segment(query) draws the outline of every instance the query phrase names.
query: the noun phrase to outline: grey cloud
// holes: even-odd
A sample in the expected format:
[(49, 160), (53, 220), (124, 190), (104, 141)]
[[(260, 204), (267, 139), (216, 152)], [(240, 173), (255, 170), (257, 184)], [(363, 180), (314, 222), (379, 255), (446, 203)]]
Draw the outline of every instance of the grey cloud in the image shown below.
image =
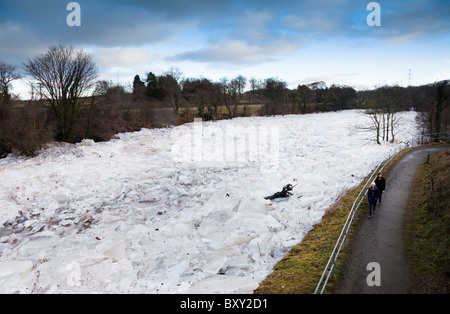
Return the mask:
[[(207, 1), (195, 2), (190, 6), (187, 1), (92, 1), (77, 0), (81, 7), (81, 13), (82, 27), (67, 27), (66, 20), (67, 16), (70, 12), (66, 10), (68, 2), (55, 0), (41, 1), (28, 1), (18, 0), (0, 4), (0, 27), (7, 31), (4, 26), (8, 23), (13, 23), (20, 26), (23, 31), (22, 36), (16, 36), (12, 44), (21, 44), (21, 39), (31, 33), (43, 42), (51, 43), (74, 44), (117, 45), (137, 44), (157, 42), (172, 36), (182, 29), (187, 24), (197, 19), (196, 15), (191, 15), (192, 11), (200, 5), (207, 9)], [(165, 7), (159, 3), (166, 3)]]
[(383, 22), (382, 28), (385, 30), (385, 35), (393, 38), (409, 37), (413, 40), (422, 37), (430, 37), (450, 34), (450, 2), (446, 0), (442, 1), (425, 1), (397, 1), (392, 3), (392, 7), (388, 6), (384, 7)]
[(253, 46), (241, 41), (235, 41), (231, 40), (223, 43), (196, 50), (186, 52), (167, 58), (170, 61), (184, 61), (205, 62), (248, 63), (270, 61), (272, 57), (262, 48), (257, 46)]
[(207, 0), (167, 0), (163, 1), (131, 0), (126, 1), (112, 0), (77, 0), (82, 9), (82, 26), (71, 28), (66, 25), (66, 18), (69, 12), (65, 9), (69, 1), (54, 0), (40, 1), (13, 0), (0, 2), (0, 39), (2, 43), (0, 50), (2, 57), (15, 58), (27, 53), (32, 54), (54, 44), (77, 45), (91, 45), (108, 47), (127, 46), (136, 46), (162, 42), (179, 36), (188, 28), (199, 31), (206, 36), (207, 47), (188, 50), (170, 58), (174, 60), (220, 60), (224, 62), (246, 62), (250, 60), (269, 61), (304, 45), (307, 37), (314, 40), (325, 40), (337, 38), (371, 38), (395, 42), (414, 40), (428, 36), (448, 34), (450, 27), (450, 8), (449, 1), (416, 0), (412, 1), (380, 1), (382, 9), (382, 27), (375, 30), (368, 28), (364, 21), (368, 14), (365, 8), (368, 2), (352, 0), (337, 0), (333, 1), (317, 0), (281, 0), (277, 1), (261, 0), (238, 1), (234, 0), (215, 1)]
[(225, 41), (202, 48), (197, 50), (193, 50), (178, 54), (167, 58), (168, 61), (182, 61), (205, 62), (233, 63), (238, 64), (249, 64), (273, 61), (281, 57), (294, 51), (298, 46), (297, 42), (278, 40), (264, 44), (251, 44), (244, 41), (229, 39), (225, 40)]

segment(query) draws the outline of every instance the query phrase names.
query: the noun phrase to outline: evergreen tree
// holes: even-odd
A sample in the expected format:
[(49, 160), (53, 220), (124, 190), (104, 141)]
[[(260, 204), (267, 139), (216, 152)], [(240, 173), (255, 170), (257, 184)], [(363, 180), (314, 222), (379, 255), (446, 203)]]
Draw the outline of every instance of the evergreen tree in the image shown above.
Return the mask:
[(146, 94), (151, 97), (158, 98), (159, 94), (158, 89), (158, 85), (157, 78), (155, 74), (151, 72), (150, 72), (147, 74), (146, 85), (147, 90)]
[(144, 96), (146, 92), (146, 87), (144, 83), (145, 82), (142, 82), (139, 75), (137, 75), (134, 77), (133, 86), (133, 99), (134, 101), (141, 100)]

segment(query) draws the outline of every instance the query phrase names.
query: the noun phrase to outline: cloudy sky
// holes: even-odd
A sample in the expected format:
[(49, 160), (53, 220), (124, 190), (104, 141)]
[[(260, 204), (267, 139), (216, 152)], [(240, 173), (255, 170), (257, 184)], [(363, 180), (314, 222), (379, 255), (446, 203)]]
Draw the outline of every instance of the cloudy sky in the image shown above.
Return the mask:
[[(256, 0), (243, 1), (221, 0), (158, 0), (78, 0), (81, 10), (81, 27), (68, 27), (66, 20), (71, 11), (67, 11), (68, 0), (0, 0), (0, 61), (18, 65), (46, 50), (51, 45), (71, 45), (84, 48), (93, 54), (99, 69), (100, 78), (130, 85), (136, 73), (142, 76), (151, 71), (158, 75), (168, 71), (171, 67), (178, 68), (185, 77), (205, 77), (215, 81), (223, 77), (233, 78), (238, 75), (260, 79), (275, 77), (285, 80), (292, 89), (300, 84), (323, 80), (329, 85), (334, 84), (349, 85), (358, 89), (387, 84), (408, 85), (411, 71), (411, 85), (420, 85), (450, 78), (450, 0), (380, 0), (381, 14), (381, 26), (370, 27), (365, 20), (371, 12), (367, 10), (368, 0), (280, 0), (276, 1)], [(24, 83), (15, 83), (13, 92), (22, 94)]]

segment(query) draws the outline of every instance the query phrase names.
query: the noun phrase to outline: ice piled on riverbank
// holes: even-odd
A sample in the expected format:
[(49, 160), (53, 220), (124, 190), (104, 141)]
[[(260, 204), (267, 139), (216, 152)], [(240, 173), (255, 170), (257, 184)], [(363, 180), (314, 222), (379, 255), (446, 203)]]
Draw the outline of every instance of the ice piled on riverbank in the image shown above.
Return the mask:
[[(370, 118), (357, 111), (345, 111), (334, 113), (246, 118), (202, 123), (123, 134), (105, 144), (86, 140), (76, 145), (62, 144), (54, 145), (34, 158), (9, 157), (0, 161), (0, 293), (201, 293), (249, 293), (270, 273), (274, 265), (320, 221), (325, 211), (345, 190), (355, 186), (403, 142), (411, 141), (416, 132), (415, 112), (401, 113), (403, 121), (394, 144), (368, 142), (367, 134), (355, 131), (355, 125), (370, 125)], [(264, 197), (279, 191), (287, 183), (297, 184), (291, 198), (278, 202), (265, 201)]]

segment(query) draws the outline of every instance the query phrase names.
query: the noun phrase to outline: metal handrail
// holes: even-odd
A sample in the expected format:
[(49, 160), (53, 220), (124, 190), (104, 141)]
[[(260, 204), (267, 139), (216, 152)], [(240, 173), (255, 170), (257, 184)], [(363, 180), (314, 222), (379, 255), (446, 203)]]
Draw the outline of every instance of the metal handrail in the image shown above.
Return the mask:
[[(358, 195), (353, 204), (346, 221), (333, 250), (327, 264), (314, 293), (315, 295), (319, 289), (325, 275), (328, 270), (328, 274), (321, 290), (319, 294), (322, 294), (332, 274), (333, 274), (336, 262), (342, 248), (346, 241), (348, 232), (356, 214), (356, 213), (365, 197), (367, 191), (367, 187), (369, 183), (373, 181), (377, 173), (381, 172), (386, 166), (400, 151), (398, 151), (391, 157), (389, 159), (381, 169), (380, 168), (382, 164), (377, 167), (372, 173), (370, 177)], [(355, 208), (355, 206), (359, 199), (359, 203)]]
[[(333, 250), (325, 268), (314, 292), (316, 295), (322, 284), (320, 292), (322, 295), (328, 283), (330, 276), (333, 274), (336, 262), (342, 248), (346, 241), (348, 232), (356, 214), (356, 213), (365, 197), (367, 193), (367, 185), (371, 182), (373, 182), (374, 177), (377, 173), (382, 172), (387, 165), (402, 151), (410, 146), (410, 143), (406, 143), (405, 147), (397, 149), (395, 153), (383, 164), (383, 162), (374, 170), (355, 200)], [(423, 143), (423, 137), (430, 137), (435, 135), (439, 135), (438, 139), (450, 142), (450, 132), (443, 132), (441, 133), (437, 133), (419, 134), (422, 138), (422, 145)], [(360, 199), (358, 204), (355, 208), (355, 206), (359, 198)], [(325, 281), (323, 282), (324, 278), (327, 273)], [(414, 139), (411, 144), (413, 147)], [(364, 191), (364, 193), (361, 198), (361, 196)], [(434, 138), (430, 138), (431, 140)]]
[(450, 131), (448, 131), (446, 132), (434, 133), (418, 134), (418, 140), (420, 140), (420, 143), (417, 143), (421, 145), (428, 143), (431, 143), (436, 140), (444, 142), (450, 142)]
[[(372, 182), (376, 175), (384, 169), (400, 152), (408, 146), (402, 149), (398, 149), (387, 161), (382, 163), (374, 170), (364, 186), (359, 193), (354, 202), (348, 216), (333, 250), (316, 288), (314, 292), (316, 295), (322, 284), (322, 288), (319, 294), (323, 294), (330, 277), (333, 274), (336, 262), (342, 248), (346, 241), (348, 232), (356, 214), (356, 213), (365, 197), (367, 193), (367, 185)], [(324, 277), (328, 273), (324, 283), (323, 281)], [(359, 198), (360, 199), (358, 204), (355, 208), (355, 206)]]

